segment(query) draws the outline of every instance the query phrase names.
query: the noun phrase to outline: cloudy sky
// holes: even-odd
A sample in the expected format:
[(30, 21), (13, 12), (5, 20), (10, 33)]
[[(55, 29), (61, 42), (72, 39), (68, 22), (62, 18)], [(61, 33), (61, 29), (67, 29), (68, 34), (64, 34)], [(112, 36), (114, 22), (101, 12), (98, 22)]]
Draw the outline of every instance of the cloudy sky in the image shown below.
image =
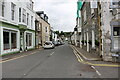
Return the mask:
[(47, 14), (49, 18), (49, 22), (54, 29), (54, 30), (65, 31), (73, 31), (74, 26), (75, 28), (76, 22), (76, 14), (77, 4), (77, 0), (34, 0), (35, 4), (34, 3), (35, 7), (34, 6), (35, 11), (44, 11), (45, 13), (46, 14)]

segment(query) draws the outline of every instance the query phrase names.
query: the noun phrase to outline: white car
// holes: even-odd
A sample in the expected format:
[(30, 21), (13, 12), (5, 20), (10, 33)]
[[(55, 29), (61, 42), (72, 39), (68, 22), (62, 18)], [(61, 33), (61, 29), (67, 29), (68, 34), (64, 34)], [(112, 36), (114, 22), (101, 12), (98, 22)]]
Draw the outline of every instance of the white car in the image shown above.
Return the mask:
[(53, 49), (55, 47), (53, 43), (51, 42), (53, 41), (46, 41), (44, 44), (43, 48), (46, 49)]

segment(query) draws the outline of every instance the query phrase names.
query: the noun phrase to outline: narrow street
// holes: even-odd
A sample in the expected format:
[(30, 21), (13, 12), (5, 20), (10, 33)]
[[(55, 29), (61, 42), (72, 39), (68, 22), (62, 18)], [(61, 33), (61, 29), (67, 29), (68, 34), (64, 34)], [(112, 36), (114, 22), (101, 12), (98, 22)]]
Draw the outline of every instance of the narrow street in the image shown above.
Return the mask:
[[(2, 63), (2, 65), (3, 75), (2, 73), (3, 78), (106, 78), (108, 77), (113, 78), (117, 78), (118, 76), (118, 68), (110, 67), (111, 68), (103, 67), (99, 69), (99, 67), (94, 67), (100, 71), (99, 75), (90, 65), (88, 65), (81, 63), (78, 62), (76, 56), (75, 56), (73, 51), (71, 47), (66, 43), (65, 45), (59, 46), (54, 49), (50, 49), (42, 50), (34, 54), (20, 58), (5, 62)], [(103, 71), (107, 70), (108, 72), (106, 73)]]

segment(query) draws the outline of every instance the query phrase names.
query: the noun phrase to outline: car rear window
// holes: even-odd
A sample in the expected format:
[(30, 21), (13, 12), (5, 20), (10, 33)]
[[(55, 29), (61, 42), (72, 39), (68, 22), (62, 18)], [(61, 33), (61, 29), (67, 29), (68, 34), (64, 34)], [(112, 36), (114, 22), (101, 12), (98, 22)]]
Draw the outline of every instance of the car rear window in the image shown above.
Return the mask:
[(50, 45), (52, 43), (48, 42), (45, 42), (45, 45)]

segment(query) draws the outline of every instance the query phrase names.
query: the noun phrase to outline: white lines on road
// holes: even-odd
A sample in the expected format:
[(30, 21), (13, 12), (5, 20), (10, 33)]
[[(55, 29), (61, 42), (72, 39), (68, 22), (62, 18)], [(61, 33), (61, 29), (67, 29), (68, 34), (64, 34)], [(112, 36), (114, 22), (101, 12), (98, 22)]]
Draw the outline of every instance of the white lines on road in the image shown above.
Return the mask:
[(101, 73), (93, 66), (91, 66), (96, 72), (100, 77), (101, 75)]
[(52, 56), (55, 52), (52, 52), (50, 55)]

